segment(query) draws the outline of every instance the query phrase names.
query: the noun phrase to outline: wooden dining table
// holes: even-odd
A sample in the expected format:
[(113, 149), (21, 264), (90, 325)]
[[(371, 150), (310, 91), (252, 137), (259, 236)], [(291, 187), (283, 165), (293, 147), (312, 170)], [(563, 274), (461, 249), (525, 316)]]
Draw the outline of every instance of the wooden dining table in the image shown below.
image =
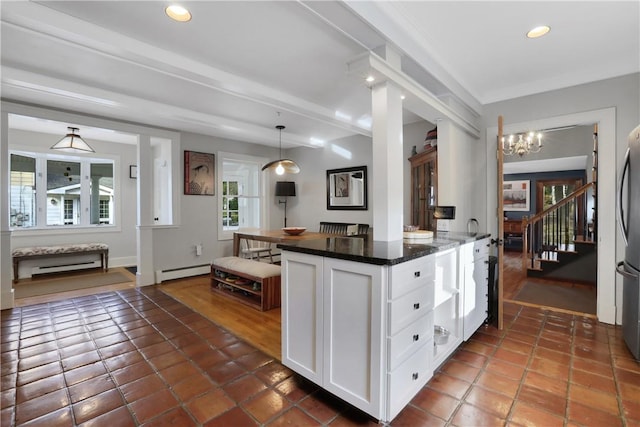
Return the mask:
[(275, 243), (310, 240), (317, 239), (327, 238), (336, 236), (336, 234), (330, 233), (315, 232), (305, 231), (301, 234), (297, 235), (290, 235), (281, 230), (249, 230), (234, 232), (233, 245), (233, 256), (239, 256), (240, 250), (240, 243), (241, 239), (254, 240)]

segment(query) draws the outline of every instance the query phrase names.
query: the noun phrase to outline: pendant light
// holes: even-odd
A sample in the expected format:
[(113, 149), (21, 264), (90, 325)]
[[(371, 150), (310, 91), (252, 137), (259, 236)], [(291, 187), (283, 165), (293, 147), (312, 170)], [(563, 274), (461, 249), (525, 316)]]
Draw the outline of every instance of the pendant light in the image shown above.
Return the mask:
[(59, 141), (51, 147), (51, 149), (74, 152), (74, 151), (91, 152), (95, 152), (93, 148), (88, 145), (80, 136), (77, 132), (80, 128), (72, 127), (68, 127), (69, 133)]
[(275, 169), (276, 174), (279, 175), (286, 173), (296, 174), (300, 172), (300, 168), (293, 160), (287, 159), (282, 159), (282, 131), (286, 127), (282, 125), (277, 125), (275, 128), (279, 130), (279, 137), (280, 159), (268, 163), (264, 166), (262, 168), (263, 171), (267, 169)]

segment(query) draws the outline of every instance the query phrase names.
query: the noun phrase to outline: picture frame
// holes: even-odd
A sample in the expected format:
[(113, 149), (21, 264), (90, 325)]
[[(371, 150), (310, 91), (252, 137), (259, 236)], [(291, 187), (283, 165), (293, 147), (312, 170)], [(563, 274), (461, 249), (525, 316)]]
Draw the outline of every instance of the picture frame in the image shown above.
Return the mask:
[(503, 211), (521, 211), (528, 212), (530, 209), (530, 180), (519, 180), (515, 181), (503, 181)]
[(206, 153), (184, 150), (184, 195), (204, 195), (211, 196), (215, 195), (215, 155), (210, 153)]
[(353, 167), (327, 170), (326, 175), (327, 197), (327, 210), (367, 210), (367, 166)]
[(137, 179), (138, 174), (137, 171), (137, 165), (130, 165), (129, 168), (129, 177), (132, 179)]

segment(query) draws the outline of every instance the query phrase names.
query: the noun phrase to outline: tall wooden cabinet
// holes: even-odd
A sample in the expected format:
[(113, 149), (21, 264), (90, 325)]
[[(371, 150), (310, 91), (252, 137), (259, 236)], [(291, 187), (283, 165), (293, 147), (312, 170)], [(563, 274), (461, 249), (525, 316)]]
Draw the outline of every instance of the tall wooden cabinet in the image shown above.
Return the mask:
[(434, 218), (434, 211), (437, 204), (437, 148), (433, 147), (409, 158), (411, 165), (411, 220), (412, 225), (418, 225), (420, 229), (436, 231), (436, 221)]

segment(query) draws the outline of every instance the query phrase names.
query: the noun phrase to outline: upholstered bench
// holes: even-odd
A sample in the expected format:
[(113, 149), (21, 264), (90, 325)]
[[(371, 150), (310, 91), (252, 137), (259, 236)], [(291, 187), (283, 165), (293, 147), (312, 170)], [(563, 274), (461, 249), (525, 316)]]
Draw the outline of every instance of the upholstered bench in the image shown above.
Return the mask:
[(281, 266), (232, 256), (215, 259), (211, 266), (211, 278), (212, 282), (211, 290), (229, 296), (239, 301), (264, 311), (281, 306)]
[(26, 260), (48, 258), (75, 255), (100, 254), (101, 258), (101, 267), (104, 271), (108, 271), (108, 245), (103, 243), (82, 243), (80, 244), (66, 244), (46, 246), (37, 246), (16, 248), (12, 250), (14, 282), (18, 282), (19, 272), (19, 262)]

